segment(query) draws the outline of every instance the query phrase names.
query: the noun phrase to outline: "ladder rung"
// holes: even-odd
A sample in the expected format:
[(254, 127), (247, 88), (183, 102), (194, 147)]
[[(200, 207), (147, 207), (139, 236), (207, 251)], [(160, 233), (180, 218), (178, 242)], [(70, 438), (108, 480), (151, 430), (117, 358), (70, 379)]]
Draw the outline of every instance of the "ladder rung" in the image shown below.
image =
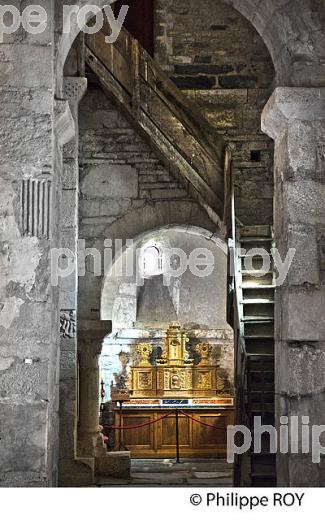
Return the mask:
[(256, 258), (261, 259), (266, 258), (270, 259), (271, 255), (269, 252), (265, 251), (265, 254), (254, 255), (245, 253), (241, 253), (237, 256), (240, 258), (249, 258), (253, 259)]
[(253, 284), (242, 284), (240, 287), (243, 289), (255, 289), (260, 290), (271, 289), (275, 289), (276, 287), (275, 285), (271, 285)]
[(244, 339), (274, 339), (274, 334), (270, 334), (262, 333), (261, 334), (247, 335), (243, 335)]
[(273, 238), (269, 237), (262, 237), (246, 236), (244, 237), (239, 239), (239, 243), (258, 242), (272, 242), (273, 240)]
[[(251, 270), (242, 270), (241, 272), (243, 276), (247, 276), (249, 275), (251, 276), (260, 275), (262, 274), (261, 269), (255, 269)], [(270, 270), (268, 271), (263, 271), (263, 276), (258, 276), (256, 277), (261, 278), (264, 276), (270, 275), (272, 274), (273, 276), (274, 271)]]
[(265, 316), (247, 316), (243, 318), (240, 320), (246, 323), (269, 323), (274, 321), (274, 317), (272, 316), (269, 317)]
[(270, 357), (274, 358), (274, 354), (268, 353), (246, 353), (247, 357), (266, 357), (270, 358)]
[(274, 300), (264, 299), (260, 298), (262, 299), (255, 298), (257, 299), (245, 299), (240, 302), (240, 303), (244, 305), (251, 304), (274, 304)]
[(251, 473), (251, 477), (254, 478), (272, 479), (274, 479), (276, 478), (276, 474), (266, 473), (261, 473), (253, 472), (255, 473)]
[(247, 368), (247, 375), (253, 374), (274, 374), (274, 369), (272, 370), (255, 370)]

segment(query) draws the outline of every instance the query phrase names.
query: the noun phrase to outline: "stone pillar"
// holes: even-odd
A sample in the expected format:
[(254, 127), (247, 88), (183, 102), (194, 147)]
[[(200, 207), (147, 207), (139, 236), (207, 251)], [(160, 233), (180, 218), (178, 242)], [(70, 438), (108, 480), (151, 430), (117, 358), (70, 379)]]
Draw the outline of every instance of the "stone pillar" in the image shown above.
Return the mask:
[[(275, 362), (277, 403), (276, 412), (278, 426), (280, 416), (298, 417), (300, 426), (302, 417), (310, 417), (310, 425), (325, 425), (325, 259), (325, 88), (277, 88), (264, 109), (262, 120), (262, 129), (275, 140), (275, 231), (276, 245), (283, 260), (291, 247), (297, 251), (285, 281), (276, 291), (275, 327), (276, 341), (276, 355)], [(311, 453), (301, 454), (301, 443), (299, 443), (299, 453), (295, 453), (294, 442), (290, 442), (289, 455), (277, 455), (278, 486), (324, 486), (325, 462), (323, 457), (319, 464), (313, 463)]]
[(103, 341), (105, 336), (111, 332), (111, 321), (82, 320), (79, 324), (78, 331), (79, 386), (79, 410), (78, 433), (78, 456), (85, 459), (94, 458), (94, 463), (95, 477), (100, 478), (108, 476), (113, 476), (117, 478), (128, 478), (130, 475), (130, 452), (108, 452), (104, 443), (99, 424), (99, 393), (100, 389), (99, 372), (99, 356), (102, 350)]
[[(60, 294), (59, 298), (60, 316), (60, 402), (59, 407), (60, 421), (59, 444), (59, 486), (70, 485), (77, 481), (81, 481), (81, 475), (88, 471), (86, 467), (81, 470), (81, 464), (77, 468), (75, 463), (76, 449), (77, 413), (77, 354), (76, 321), (78, 281), (76, 268), (74, 272), (68, 277), (60, 279)], [(61, 237), (61, 247), (68, 248), (77, 258), (78, 228), (79, 172), (78, 157), (78, 106), (87, 88), (87, 78), (67, 77), (64, 80), (64, 96), (65, 100), (60, 103), (68, 105), (74, 125), (74, 132), (71, 141), (63, 147), (62, 156), (62, 172), (61, 190), (62, 196), (60, 225)]]
[(79, 386), (79, 403), (78, 438), (78, 455), (81, 457), (96, 457), (96, 449), (100, 444), (102, 439), (101, 430), (99, 426), (99, 356), (101, 352), (103, 339), (110, 331), (107, 327), (107, 322), (98, 322), (98, 324), (104, 324), (107, 328), (92, 330), (80, 331), (78, 335)]
[[(41, 5), (47, 10), (48, 20), (46, 28), (41, 34), (29, 34), (22, 28), (10, 35), (4, 35), (4, 41), (0, 46), (0, 95), (1, 117), (0, 146), (0, 223), (1, 233), (0, 256), (1, 269), (0, 290), (0, 372), (1, 388), (0, 403), (1, 413), (0, 436), (0, 486), (55, 486), (57, 481), (58, 436), (59, 422), (58, 406), (59, 386), (59, 320), (58, 289), (51, 281), (50, 249), (60, 247), (59, 207), (60, 203), (61, 151), (64, 144), (73, 134), (73, 121), (66, 102), (54, 99), (54, 8), (54, 0), (44, 0)], [(22, 7), (26, 8), (36, 2), (25, 1)], [(15, 2), (19, 9), (22, 2)]]

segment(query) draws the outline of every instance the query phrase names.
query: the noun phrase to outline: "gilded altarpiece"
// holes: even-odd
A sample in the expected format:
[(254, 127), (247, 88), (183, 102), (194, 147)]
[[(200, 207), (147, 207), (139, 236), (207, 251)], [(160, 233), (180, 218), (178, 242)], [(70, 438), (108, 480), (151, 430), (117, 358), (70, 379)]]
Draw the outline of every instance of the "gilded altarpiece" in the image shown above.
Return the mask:
[[(124, 433), (124, 442), (130, 450), (133, 457), (175, 457), (175, 414), (165, 415), (177, 408), (184, 411), (186, 415), (180, 415), (179, 423), (180, 446), (182, 455), (188, 457), (198, 457), (225, 456), (227, 447), (226, 440), (227, 426), (233, 423), (233, 396), (225, 390), (225, 381), (221, 371), (211, 356), (212, 347), (208, 342), (197, 343), (192, 350), (188, 349), (188, 337), (178, 324), (174, 323), (167, 329), (162, 353), (154, 359), (153, 354), (153, 346), (149, 343), (139, 343), (136, 347), (136, 361), (131, 368), (129, 384), (130, 401), (124, 405), (122, 423), (127, 428)], [(147, 424), (142, 429), (134, 428), (134, 425)]]
[(210, 397), (215, 396), (223, 387), (223, 379), (218, 374), (218, 368), (210, 362), (211, 346), (207, 343), (199, 343), (195, 346), (195, 350), (200, 356), (199, 364), (194, 364), (194, 359), (190, 358), (187, 348), (188, 339), (185, 333), (178, 324), (172, 324), (167, 331), (165, 341), (165, 347), (162, 356), (156, 360), (156, 366), (151, 365), (150, 358), (152, 350), (151, 344), (140, 343), (137, 348), (140, 359), (138, 366), (131, 367), (131, 398), (177, 398)]

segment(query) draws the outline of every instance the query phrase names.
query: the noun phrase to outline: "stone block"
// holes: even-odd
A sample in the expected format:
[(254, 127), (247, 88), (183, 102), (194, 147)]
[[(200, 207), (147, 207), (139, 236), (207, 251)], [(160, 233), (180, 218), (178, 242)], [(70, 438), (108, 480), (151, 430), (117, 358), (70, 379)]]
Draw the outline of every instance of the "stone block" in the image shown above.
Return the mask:
[(63, 189), (62, 192), (61, 215), (61, 224), (62, 228), (76, 228), (78, 219), (78, 194), (76, 190), (72, 189)]
[(243, 105), (247, 103), (247, 89), (227, 89), (217, 88), (212, 90), (201, 90), (197, 91), (193, 90), (185, 90), (184, 93), (198, 108), (207, 109), (208, 107), (211, 111), (213, 108), (217, 110), (224, 108), (238, 106), (242, 107)]
[(19, 87), (38, 88), (45, 87), (52, 90), (53, 80), (53, 75), (52, 60), (53, 50), (51, 46), (43, 46), (19, 44), (12, 45), (4, 43), (1, 44), (1, 59), (0, 63), (1, 69), (0, 82), (0, 86), (10, 85), (12, 87)]
[(1, 461), (0, 480), (6, 480), (6, 475), (11, 473), (20, 472), (21, 475), (31, 473), (38, 476), (40, 480), (44, 479), (46, 469), (45, 464), (47, 449), (47, 433), (48, 405), (44, 402), (21, 402), (22, 392), (16, 400), (1, 400), (0, 447), (0, 457)]
[[(80, 188), (83, 195), (89, 198), (102, 199), (111, 198), (137, 198), (138, 194), (138, 177), (136, 168), (126, 165), (110, 165), (105, 164), (91, 167), (81, 182)], [(99, 192), (97, 186), (102, 186)]]
[(199, 76), (172, 76), (172, 80), (178, 88), (183, 89), (211, 89), (216, 85), (216, 81), (215, 77), (201, 75)]
[(63, 167), (62, 184), (64, 189), (78, 189), (79, 179), (78, 181), (79, 169), (78, 160), (73, 158), (69, 158), (64, 161)]
[(210, 123), (220, 129), (237, 128), (242, 128), (243, 124), (243, 117), (241, 109), (234, 109), (227, 108), (223, 109), (213, 109), (215, 110), (207, 109), (203, 109), (203, 114)]
[(185, 64), (179, 65), (175, 65), (175, 73), (181, 75), (198, 75), (202, 74), (213, 75), (225, 74), (231, 72), (234, 70), (232, 66), (228, 64), (217, 65), (209, 63), (210, 64), (204, 64), (199, 64), (192, 65)]
[(256, 88), (258, 84), (258, 77), (253, 75), (231, 75), (227, 76), (219, 76), (219, 85), (224, 88), (230, 89), (233, 88), (237, 89), (244, 88), (242, 89), (251, 88)]
[(301, 487), (301, 488), (308, 487), (318, 487), (322, 485), (320, 481), (320, 470), (319, 465), (314, 464), (312, 461), (311, 455), (297, 454), (290, 454), (288, 458), (289, 466), (289, 481), (287, 480), (284, 481), (286, 486)]
[(95, 481), (94, 474), (94, 459), (77, 458), (75, 459), (66, 459), (60, 460), (59, 465), (59, 487), (86, 487), (94, 485)]
[[(50, 304), (46, 302), (39, 303), (25, 302), (15, 297), (14, 306), (11, 310), (14, 314), (6, 324), (0, 323), (0, 348), (6, 345), (10, 342), (12, 350), (19, 343), (22, 349), (24, 345), (29, 345), (34, 341), (39, 345), (41, 344), (48, 345), (51, 334), (51, 326), (52, 310)], [(4, 312), (2, 311), (0, 315)]]
[[(321, 394), (325, 389), (324, 375), (325, 365), (325, 349), (317, 342), (313, 343), (301, 342), (297, 342), (288, 343), (287, 347), (287, 363), (285, 367), (287, 382), (287, 392), (291, 395), (304, 395)], [(305, 411), (308, 416), (308, 407), (310, 407), (310, 403), (306, 403), (307, 408)]]
[(44, 173), (48, 174), (52, 160), (52, 132), (51, 99), (47, 90), (32, 88), (12, 88), (10, 90), (0, 89), (0, 101), (2, 108), (2, 123), (0, 133), (0, 165), (7, 176), (13, 175), (18, 179), (23, 173), (26, 177), (37, 176)]
[(117, 478), (130, 478), (131, 464), (130, 452), (123, 451), (125, 452), (108, 452), (105, 457), (99, 457), (95, 459), (95, 475), (97, 479), (100, 477), (107, 477), (109, 476)]
[(26, 360), (12, 358), (12, 361), (9, 367), (0, 371), (1, 377), (0, 397), (3, 398), (19, 399), (23, 394), (24, 398), (32, 400), (41, 398), (45, 400), (47, 399), (47, 380), (49, 367), (47, 361), (42, 361), (36, 358), (33, 359), (26, 356)]
[(76, 364), (77, 366), (76, 352), (72, 351), (61, 351), (60, 358), (60, 379), (75, 378), (76, 376)]
[(301, 180), (298, 182), (286, 182), (283, 186), (283, 201), (288, 218), (290, 223), (299, 224), (297, 223), (313, 226), (320, 222), (324, 222), (325, 218), (325, 185), (319, 182), (316, 182), (312, 180)]
[(324, 331), (322, 331), (323, 311), (324, 297), (321, 291), (313, 288), (307, 289), (299, 288), (282, 288), (282, 334), (282, 339), (290, 341), (320, 341)]
[(320, 281), (318, 255), (318, 247), (315, 230), (313, 229), (295, 227), (288, 230), (287, 245), (286, 243), (287, 251), (291, 248), (296, 250), (292, 263), (287, 276), (287, 282), (291, 285), (303, 285), (305, 284), (318, 285)]

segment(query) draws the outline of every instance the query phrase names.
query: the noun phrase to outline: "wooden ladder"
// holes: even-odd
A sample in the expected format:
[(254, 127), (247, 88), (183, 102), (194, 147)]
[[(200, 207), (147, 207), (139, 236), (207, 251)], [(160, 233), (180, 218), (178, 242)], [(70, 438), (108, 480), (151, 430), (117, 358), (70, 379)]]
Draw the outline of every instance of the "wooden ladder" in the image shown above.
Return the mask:
[[(235, 274), (238, 302), (238, 324), (240, 347), (240, 354), (242, 358), (242, 387), (241, 391), (243, 411), (242, 418), (253, 434), (254, 430), (254, 417), (261, 417), (262, 425), (274, 425), (275, 414), (274, 361), (274, 295), (275, 291), (273, 259), (270, 253), (273, 246), (273, 235), (271, 226), (245, 226), (238, 228), (236, 246)], [(256, 487), (272, 487), (276, 485), (276, 455), (270, 452), (269, 437), (266, 433), (262, 438), (262, 452), (255, 455), (252, 449), (241, 461), (241, 485)], [(262, 276), (260, 271), (263, 262), (264, 255), (268, 270)], [(262, 256), (256, 256), (256, 249), (260, 250)]]

